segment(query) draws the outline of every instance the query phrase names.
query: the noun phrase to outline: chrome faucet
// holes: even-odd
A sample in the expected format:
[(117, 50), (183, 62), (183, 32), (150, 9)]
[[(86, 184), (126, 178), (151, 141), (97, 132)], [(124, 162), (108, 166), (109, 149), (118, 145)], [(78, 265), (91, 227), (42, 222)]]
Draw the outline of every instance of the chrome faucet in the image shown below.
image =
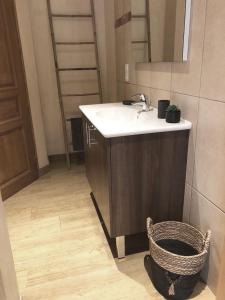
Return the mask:
[(132, 96), (131, 95), (131, 99), (136, 98), (134, 97), (138, 97), (138, 100), (134, 102), (134, 105), (142, 105), (142, 110), (137, 113), (140, 114), (143, 112), (148, 112), (152, 110), (151, 105), (150, 107), (150, 102), (148, 98), (145, 94), (136, 94)]

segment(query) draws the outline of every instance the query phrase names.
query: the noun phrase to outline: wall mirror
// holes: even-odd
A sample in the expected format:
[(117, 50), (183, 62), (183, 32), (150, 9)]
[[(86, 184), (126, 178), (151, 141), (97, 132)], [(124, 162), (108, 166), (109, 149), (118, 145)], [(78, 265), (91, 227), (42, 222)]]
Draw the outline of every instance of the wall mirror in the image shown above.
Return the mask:
[(188, 50), (191, 9), (191, 0), (130, 0), (131, 20), (131, 39), (132, 59), (134, 63), (157, 62), (180, 62), (187, 61), (188, 57)]

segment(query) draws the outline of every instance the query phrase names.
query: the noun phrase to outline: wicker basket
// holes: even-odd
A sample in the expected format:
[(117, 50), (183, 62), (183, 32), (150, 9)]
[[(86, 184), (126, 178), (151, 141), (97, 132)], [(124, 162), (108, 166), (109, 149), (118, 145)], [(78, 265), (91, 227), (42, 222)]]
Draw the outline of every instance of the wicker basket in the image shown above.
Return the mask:
[[(147, 221), (147, 230), (150, 243), (150, 253), (153, 263), (155, 263), (163, 270), (163, 274), (167, 280), (169, 289), (167, 291), (172, 300), (176, 292), (175, 285), (183, 279), (187, 280), (190, 276), (191, 279), (193, 276), (197, 276), (204, 266), (205, 262), (207, 258), (210, 241), (211, 232), (209, 231), (204, 235), (197, 229), (187, 224), (179, 222), (169, 221), (160, 223), (153, 225), (152, 219), (148, 218)], [(179, 255), (166, 250), (159, 245), (159, 241), (165, 240), (179, 242), (183, 243), (194, 250), (195, 255), (191, 255), (187, 256), (183, 255)], [(171, 274), (177, 274), (176, 280), (171, 279)]]

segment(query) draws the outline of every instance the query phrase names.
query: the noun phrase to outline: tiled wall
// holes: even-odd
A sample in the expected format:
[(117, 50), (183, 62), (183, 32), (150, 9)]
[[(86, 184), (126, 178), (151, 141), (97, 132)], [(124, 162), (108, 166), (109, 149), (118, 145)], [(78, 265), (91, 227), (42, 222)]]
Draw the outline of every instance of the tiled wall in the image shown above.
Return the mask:
[[(189, 61), (185, 63), (168, 63), (142, 64), (133, 66), (129, 83), (124, 83), (124, 64), (130, 62), (124, 53), (124, 47), (120, 46), (126, 41), (125, 36), (129, 25), (125, 25), (116, 30), (117, 48), (117, 71), (119, 98), (121, 99), (137, 92), (142, 92), (148, 95), (154, 105), (157, 105), (157, 99), (170, 99), (181, 108), (183, 117), (191, 121), (193, 125), (190, 138), (188, 160), (184, 214), (184, 220), (198, 227), (204, 232), (209, 228), (212, 230), (212, 241), (209, 264), (209, 273), (206, 269), (203, 275), (212, 290), (216, 292), (219, 271), (220, 267), (225, 230), (225, 4), (224, 0), (193, 0)], [(116, 15), (120, 14), (117, 10)]]

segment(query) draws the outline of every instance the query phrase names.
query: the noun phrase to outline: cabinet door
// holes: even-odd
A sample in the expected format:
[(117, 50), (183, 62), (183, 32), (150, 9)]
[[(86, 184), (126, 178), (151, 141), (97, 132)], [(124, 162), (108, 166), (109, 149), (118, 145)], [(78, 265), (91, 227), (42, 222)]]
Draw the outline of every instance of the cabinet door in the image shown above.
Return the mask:
[(187, 155), (189, 131), (182, 131), (170, 132), (151, 134), (132, 136), (113, 138), (111, 142), (111, 172), (112, 210), (111, 214), (112, 224), (112, 236), (130, 235), (146, 231), (146, 219), (149, 215), (155, 223), (169, 220), (178, 221), (182, 220), (184, 194), (186, 170)]
[(91, 189), (94, 196), (97, 204), (109, 233), (110, 233), (110, 222), (109, 199), (109, 184), (110, 168), (109, 161), (110, 141), (104, 138), (88, 120), (84, 117), (83, 119), (85, 156), (86, 172)]

